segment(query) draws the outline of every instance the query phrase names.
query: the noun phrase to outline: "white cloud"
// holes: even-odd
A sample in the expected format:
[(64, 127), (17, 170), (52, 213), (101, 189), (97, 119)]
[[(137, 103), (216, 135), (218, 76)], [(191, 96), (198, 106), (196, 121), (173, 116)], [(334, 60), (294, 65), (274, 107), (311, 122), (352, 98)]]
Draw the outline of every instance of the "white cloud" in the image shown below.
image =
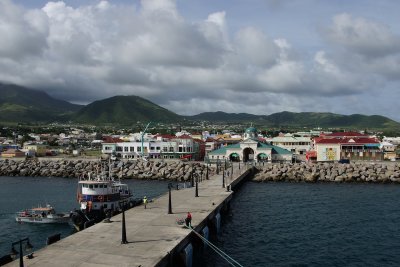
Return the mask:
[(383, 24), (362, 18), (355, 18), (349, 14), (344, 13), (334, 16), (333, 20), (333, 24), (326, 32), (328, 38), (333, 42), (344, 47), (344, 48), (368, 57), (378, 57), (400, 52), (400, 38), (392, 33), (389, 27)]
[(253, 26), (243, 27), (234, 32), (229, 29), (229, 14), (224, 11), (210, 13), (201, 21), (192, 22), (180, 14), (175, 1), (155, 0), (142, 0), (139, 6), (115, 4), (111, 1), (101, 1), (91, 5), (73, 7), (64, 2), (49, 2), (40, 9), (25, 9), (8, 0), (0, 0), (0, 80), (47, 90), (51, 95), (75, 102), (90, 102), (98, 99), (122, 94), (146, 97), (181, 114), (220, 110), (235, 112), (269, 113), (284, 110), (298, 111), (304, 109), (305, 105), (332, 108), (320, 99), (347, 97), (351, 95), (361, 95), (379, 86), (384, 87), (387, 79), (398, 80), (400, 76), (399, 37), (392, 32), (388, 26), (362, 18), (355, 18), (347, 13), (334, 16), (332, 24), (324, 33), (327, 46), (314, 53), (305, 53), (292, 45), (288, 37), (273, 38), (267, 34), (266, 29)]

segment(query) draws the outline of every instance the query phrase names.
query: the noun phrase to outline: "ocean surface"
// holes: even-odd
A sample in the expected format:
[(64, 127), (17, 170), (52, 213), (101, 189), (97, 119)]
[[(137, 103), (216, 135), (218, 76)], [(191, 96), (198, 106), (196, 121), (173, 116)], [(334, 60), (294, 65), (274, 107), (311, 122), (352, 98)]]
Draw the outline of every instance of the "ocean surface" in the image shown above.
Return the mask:
[[(57, 212), (68, 212), (79, 207), (76, 201), (77, 179), (65, 178), (23, 177), (0, 177), (0, 257), (10, 253), (11, 249), (11, 244), (21, 238), (29, 237), (34, 249), (32, 250), (37, 250), (45, 246), (47, 237), (60, 233), (62, 239), (75, 232), (73, 227), (68, 224), (55, 225), (35, 224), (24, 223), (20, 224), (15, 221), (15, 212), (41, 205), (50, 204), (55, 208)], [(146, 195), (149, 200), (162, 194), (168, 191), (168, 182), (160, 181), (126, 180), (125, 181), (133, 192), (135, 198), (141, 198)]]
[[(244, 266), (400, 266), (400, 186), (388, 184), (337, 184), (329, 183), (317, 184), (295, 183), (262, 183), (246, 182), (234, 196), (229, 212), (223, 216), (221, 234), (211, 240), (221, 249)], [(61, 233), (62, 238), (74, 233), (70, 225), (36, 225), (15, 223), (14, 212), (41, 204), (50, 203), (59, 211), (69, 211), (77, 207), (76, 198), (76, 179), (25, 177), (0, 177), (0, 257), (10, 252), (11, 243), (21, 238), (29, 237), (36, 250), (45, 246), (46, 238), (54, 234)], [(150, 199), (166, 192), (168, 182), (127, 180), (135, 195), (140, 198), (145, 195)], [(202, 254), (195, 257), (194, 267), (230, 266), (209, 247)]]
[[(317, 184), (295, 183), (260, 183), (248, 182), (237, 192), (231, 204), (231, 210), (224, 220), (221, 233), (214, 242), (220, 248), (243, 266), (296, 266), (400, 266), (400, 186), (391, 184), (337, 184), (329, 183)], [(223, 259), (210, 249), (206, 249), (202, 259), (195, 266), (229, 266)]]

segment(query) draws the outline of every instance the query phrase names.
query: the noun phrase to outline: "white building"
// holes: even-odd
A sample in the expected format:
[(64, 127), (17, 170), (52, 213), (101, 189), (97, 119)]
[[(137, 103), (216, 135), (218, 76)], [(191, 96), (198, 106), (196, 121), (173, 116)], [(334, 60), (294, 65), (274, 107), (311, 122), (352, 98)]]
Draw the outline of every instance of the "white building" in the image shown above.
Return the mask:
[(150, 158), (162, 158), (166, 159), (171, 158), (182, 158), (186, 157), (195, 158), (198, 151), (197, 143), (193, 141), (193, 139), (186, 135), (183, 135), (179, 137), (171, 136), (164, 136), (160, 135), (155, 137), (149, 141), (144, 139), (143, 143), (140, 141), (134, 141), (110, 143), (102, 143), (102, 154), (115, 154), (117, 157), (125, 159), (135, 159), (140, 158), (143, 156)]
[(272, 145), (278, 146), (282, 148), (286, 149), (296, 154), (300, 154), (300, 155), (304, 154), (311, 149), (311, 138), (309, 137), (296, 137), (292, 134), (288, 133), (286, 134), (281, 134), (277, 137), (270, 139)]

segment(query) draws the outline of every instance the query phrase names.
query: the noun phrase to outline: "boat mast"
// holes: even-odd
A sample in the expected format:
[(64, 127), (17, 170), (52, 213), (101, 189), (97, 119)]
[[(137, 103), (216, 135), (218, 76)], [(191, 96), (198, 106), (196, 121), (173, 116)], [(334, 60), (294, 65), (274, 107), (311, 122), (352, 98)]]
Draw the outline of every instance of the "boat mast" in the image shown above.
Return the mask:
[(146, 131), (151, 123), (152, 122), (149, 122), (143, 131), (141, 135), (141, 149), (142, 159), (144, 156), (144, 135), (146, 132)]

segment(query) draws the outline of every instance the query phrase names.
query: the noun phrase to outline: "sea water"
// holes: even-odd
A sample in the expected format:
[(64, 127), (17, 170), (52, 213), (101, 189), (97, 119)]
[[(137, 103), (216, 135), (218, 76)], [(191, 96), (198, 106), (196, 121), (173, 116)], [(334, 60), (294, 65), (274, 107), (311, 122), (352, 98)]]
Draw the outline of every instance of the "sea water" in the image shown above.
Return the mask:
[[(345, 184), (323, 183), (312, 184), (302, 183), (262, 183), (246, 182), (234, 195), (230, 211), (224, 216), (220, 235), (211, 240), (222, 250), (244, 266), (400, 266), (400, 186), (393, 184)], [(0, 177), (0, 257), (10, 252), (12, 243), (21, 238), (29, 237), (35, 250), (45, 246), (47, 237), (59, 233), (63, 238), (73, 233), (73, 228), (68, 225), (48, 225), (20, 224), (15, 221), (15, 212), (41, 204), (51, 203), (58, 211), (68, 211), (78, 207), (76, 200), (77, 180), (64, 178), (24, 177)], [(126, 180), (139, 199), (145, 195), (150, 199), (168, 191), (168, 182), (156, 181)], [(208, 246), (202, 254), (195, 258), (194, 267), (203, 266), (230, 266)]]
[[(75, 208), (79, 208), (76, 197), (78, 179), (64, 178), (30, 177), (0, 177), (0, 257), (10, 253), (12, 243), (23, 238), (29, 237), (30, 241), (34, 247), (34, 251), (46, 246), (47, 237), (60, 233), (62, 238), (74, 233), (74, 228), (68, 224), (41, 224), (19, 223), (15, 222), (15, 216), (16, 212), (26, 209), (32, 208), (36, 206), (50, 204), (55, 208), (57, 212), (70, 212)], [(144, 195), (150, 200), (168, 191), (168, 182), (164, 181), (130, 180), (124, 180), (133, 192), (135, 198), (143, 198)]]
[[(217, 246), (243, 266), (400, 266), (400, 185), (390, 184), (350, 184), (320, 183), (315, 184), (301, 183), (260, 183), (248, 182), (236, 193), (232, 201), (230, 212), (224, 217), (221, 234), (214, 241)], [(227, 262), (210, 249), (207, 249), (195, 266), (229, 266)]]

